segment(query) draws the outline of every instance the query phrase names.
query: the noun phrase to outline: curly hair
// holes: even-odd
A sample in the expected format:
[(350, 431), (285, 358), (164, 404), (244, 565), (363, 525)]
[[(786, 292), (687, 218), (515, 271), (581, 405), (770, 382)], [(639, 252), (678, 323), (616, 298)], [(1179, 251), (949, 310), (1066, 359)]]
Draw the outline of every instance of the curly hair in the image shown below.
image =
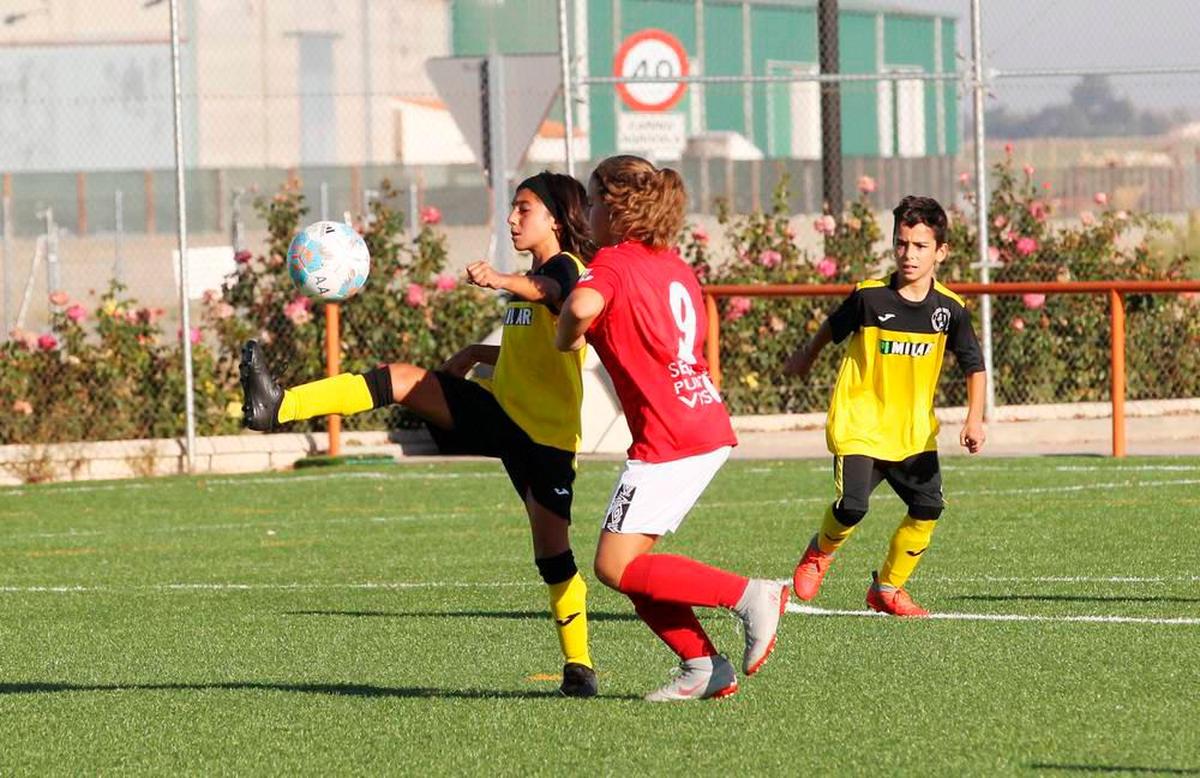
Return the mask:
[(640, 241), (653, 249), (662, 250), (674, 244), (684, 224), (687, 196), (682, 178), (674, 169), (658, 168), (644, 158), (628, 155), (618, 155), (606, 159), (599, 164), (592, 175), (609, 210), (613, 234), (628, 240)]

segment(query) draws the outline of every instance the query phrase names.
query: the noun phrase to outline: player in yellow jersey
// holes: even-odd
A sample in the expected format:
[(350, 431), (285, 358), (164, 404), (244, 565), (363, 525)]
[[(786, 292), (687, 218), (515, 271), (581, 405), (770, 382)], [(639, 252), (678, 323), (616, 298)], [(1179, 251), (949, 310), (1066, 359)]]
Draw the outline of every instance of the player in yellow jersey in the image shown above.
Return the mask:
[(835, 499), (796, 568), (792, 582), (798, 599), (813, 600), (834, 555), (867, 513), (870, 494), (885, 479), (908, 508), (894, 536), (880, 574), (873, 573), (866, 604), (873, 610), (900, 616), (928, 616), (928, 612), (915, 603), (903, 587), (927, 549), (943, 503), (933, 401), (945, 351), (949, 348), (966, 378), (969, 410), (958, 439), (972, 455), (984, 445), (984, 362), (963, 300), (934, 279), (936, 268), (947, 256), (947, 215), (933, 198), (906, 196), (895, 209), (894, 245), (898, 268), (889, 278), (861, 282), (806, 343), (789, 358), (783, 372), (805, 378), (824, 346), (850, 338), (831, 399), (826, 428), (827, 445), (834, 456)]
[[(479, 286), (508, 291), (512, 296), (504, 315), (501, 345), (475, 344), (455, 354), (436, 372), (404, 362), (384, 365), (364, 374), (343, 374), (284, 390), (273, 379), (257, 342), (246, 343), (241, 366), (245, 426), (267, 432), (282, 423), (330, 414), (353, 414), (396, 403), (423, 416), (441, 452), (499, 457), (526, 508), (530, 522), (536, 566), (549, 589), (550, 604), (565, 661), (561, 691), (566, 696), (591, 697), (598, 691), (588, 647), (585, 582), (578, 572), (569, 541), (576, 454), (580, 441), (583, 354), (559, 352), (554, 346), (558, 306), (572, 290), (594, 250), (586, 215), (586, 190), (571, 176), (544, 172), (523, 181), (516, 189), (508, 221), (514, 248), (532, 254), (531, 271), (523, 274), (499, 273), (482, 261), (467, 267), (467, 280)], [(465, 376), (478, 363), (495, 365), (491, 380), (467, 380)]]

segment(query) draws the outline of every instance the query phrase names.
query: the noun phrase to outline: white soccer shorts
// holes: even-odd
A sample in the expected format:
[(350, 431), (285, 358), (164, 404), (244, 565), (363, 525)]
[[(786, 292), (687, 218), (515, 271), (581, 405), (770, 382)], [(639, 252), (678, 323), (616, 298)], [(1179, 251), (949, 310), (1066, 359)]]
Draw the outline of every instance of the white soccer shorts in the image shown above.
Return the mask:
[(706, 453), (667, 462), (651, 463), (638, 460), (627, 460), (613, 492), (602, 530), (617, 533), (633, 533), (660, 536), (677, 530), (684, 518), (730, 455), (732, 447), (725, 446)]

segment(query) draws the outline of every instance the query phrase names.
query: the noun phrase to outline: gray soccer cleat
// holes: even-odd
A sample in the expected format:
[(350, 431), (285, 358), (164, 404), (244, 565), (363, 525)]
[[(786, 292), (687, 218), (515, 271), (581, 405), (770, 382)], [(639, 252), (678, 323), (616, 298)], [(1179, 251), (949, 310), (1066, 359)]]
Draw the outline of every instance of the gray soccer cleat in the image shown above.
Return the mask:
[(243, 426), (254, 430), (266, 432), (271, 431), (277, 427), (278, 412), (283, 400), (284, 392), (271, 374), (265, 357), (256, 341), (250, 340), (244, 344), (239, 369), (240, 380), (243, 392)]
[(779, 620), (786, 606), (789, 593), (787, 585), (779, 582), (761, 579), (751, 579), (734, 610), (742, 619), (745, 641), (743, 672), (748, 676), (755, 674), (763, 665), (775, 647)]
[(725, 657), (717, 655), (686, 660), (680, 664), (680, 672), (671, 682), (659, 689), (645, 696), (646, 701), (657, 702), (667, 702), (718, 698), (731, 695), (736, 692), (738, 687), (734, 667)]

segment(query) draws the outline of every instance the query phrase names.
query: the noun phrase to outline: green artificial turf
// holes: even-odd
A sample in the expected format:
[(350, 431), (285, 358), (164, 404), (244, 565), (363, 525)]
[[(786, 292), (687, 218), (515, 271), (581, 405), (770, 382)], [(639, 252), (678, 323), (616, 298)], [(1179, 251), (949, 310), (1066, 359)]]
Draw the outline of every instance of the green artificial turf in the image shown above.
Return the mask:
[[(641, 702), (640, 696), (666, 681), (675, 659), (637, 619), (628, 601), (594, 581), (589, 563), (618, 463), (583, 462), (577, 487), (574, 548), (588, 581), (592, 647), (601, 685), (600, 699), (571, 701), (555, 694), (561, 659), (531, 555), (526, 520), (498, 464), (480, 462), (311, 469), (289, 474), (54, 485), (0, 490), (0, 774), (147, 773), (673, 774), (978, 774), (1195, 773), (1200, 763), (1200, 459), (947, 459), (944, 472), (948, 509), (909, 591), (941, 619), (913, 620), (860, 616), (871, 569), (879, 566), (903, 507), (884, 485), (875, 495), (873, 510), (839, 555), (813, 605), (824, 613), (786, 615), (771, 662), (726, 700), (663, 706)], [(818, 461), (732, 462), (723, 469), (681, 529), (659, 547), (754, 576), (788, 578), (832, 493), (830, 466)], [(719, 649), (740, 660), (738, 623), (724, 612), (701, 611)]]

